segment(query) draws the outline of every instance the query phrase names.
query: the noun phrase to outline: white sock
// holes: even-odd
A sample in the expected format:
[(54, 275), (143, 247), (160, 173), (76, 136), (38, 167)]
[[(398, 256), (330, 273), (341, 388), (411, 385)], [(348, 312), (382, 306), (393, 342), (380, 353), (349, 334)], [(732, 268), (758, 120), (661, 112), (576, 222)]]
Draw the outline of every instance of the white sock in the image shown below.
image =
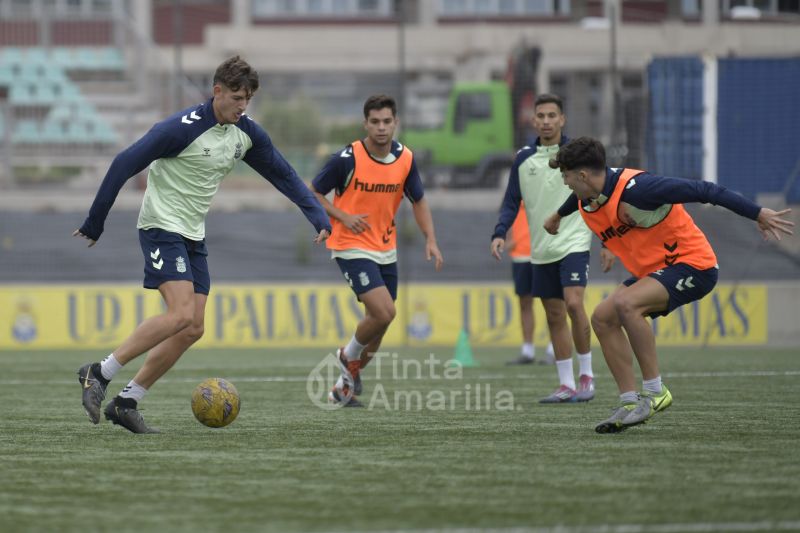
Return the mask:
[(572, 358), (571, 358), (564, 360), (557, 360), (556, 363), (560, 384), (568, 387), (574, 391), (576, 387), (574, 376)]
[(132, 380), (131, 380), (125, 388), (120, 392), (119, 396), (125, 398), (131, 398), (138, 402), (146, 395), (147, 389), (139, 385)]
[(643, 380), (643, 390), (655, 394), (660, 394), (662, 391), (662, 381), (660, 375), (655, 378), (648, 380)]
[(621, 403), (634, 403), (639, 400), (639, 396), (636, 391), (630, 391), (621, 394), (619, 396)]
[(101, 368), (101, 373), (104, 378), (110, 381), (114, 376), (123, 366), (118, 362), (113, 353), (112, 353), (100, 362)]
[(577, 356), (579, 363), (579, 375), (586, 375), (593, 378), (592, 363), (592, 355), (590, 350), (587, 354), (578, 354)]
[(366, 345), (359, 343), (354, 334), (352, 338), (349, 342), (344, 349), (344, 353), (347, 360), (351, 361), (360, 359), (361, 354), (364, 349)]
[(535, 348), (533, 344), (527, 342), (522, 344), (521, 351), (521, 355), (529, 359), (533, 359), (535, 355)]

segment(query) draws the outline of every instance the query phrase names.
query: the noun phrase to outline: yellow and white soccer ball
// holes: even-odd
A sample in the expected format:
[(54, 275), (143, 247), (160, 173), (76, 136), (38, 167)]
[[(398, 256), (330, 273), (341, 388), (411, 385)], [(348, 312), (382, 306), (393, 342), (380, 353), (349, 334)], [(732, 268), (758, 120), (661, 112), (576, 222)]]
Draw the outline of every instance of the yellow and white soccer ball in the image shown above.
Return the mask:
[(209, 378), (197, 385), (192, 394), (191, 404), (194, 415), (198, 421), (209, 427), (217, 428), (226, 426), (235, 420), (239, 413), (240, 407), (240, 396), (231, 382), (221, 378)]

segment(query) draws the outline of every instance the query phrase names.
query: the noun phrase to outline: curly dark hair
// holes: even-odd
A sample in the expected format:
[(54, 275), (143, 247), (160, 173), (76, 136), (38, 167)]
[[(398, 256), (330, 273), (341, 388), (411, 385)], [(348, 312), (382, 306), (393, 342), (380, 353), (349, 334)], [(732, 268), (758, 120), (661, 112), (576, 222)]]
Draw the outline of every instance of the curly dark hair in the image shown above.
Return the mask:
[(589, 137), (579, 137), (569, 142), (561, 147), (555, 158), (549, 161), (549, 166), (554, 169), (559, 169), (562, 171), (580, 168), (586, 168), (597, 171), (606, 169), (606, 156), (604, 147), (600, 141)]
[(259, 89), (259, 82), (258, 73), (245, 61), (237, 55), (226, 60), (216, 69), (213, 80), (213, 84), (220, 84), (235, 92), (245, 88), (249, 97)]

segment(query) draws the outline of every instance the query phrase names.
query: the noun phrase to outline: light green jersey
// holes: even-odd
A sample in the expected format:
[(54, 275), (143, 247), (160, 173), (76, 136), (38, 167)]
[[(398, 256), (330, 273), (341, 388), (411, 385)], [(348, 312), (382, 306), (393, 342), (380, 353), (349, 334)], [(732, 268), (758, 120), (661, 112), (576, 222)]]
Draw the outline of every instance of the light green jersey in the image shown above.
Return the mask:
[(543, 226), (546, 218), (556, 211), (572, 192), (564, 183), (560, 170), (549, 168), (549, 160), (555, 156), (559, 149), (559, 145), (545, 146), (523, 148), (532, 154), (521, 162), (518, 169), (521, 194), (524, 202), (530, 230), (531, 244), (531, 262), (535, 264), (546, 264), (558, 261), (571, 253), (589, 251), (591, 241), (591, 232), (581, 217), (574, 216), (561, 219), (558, 235), (551, 235), (544, 230)]
[(230, 172), (236, 161), (253, 146), (250, 137), (241, 129), (233, 125), (216, 124), (204, 132), (175, 157), (157, 159), (150, 166), (147, 182), (147, 186), (136, 227), (143, 229), (157, 228), (177, 233), (189, 239), (199, 241), (205, 237), (205, 219), (211, 204), (223, 178)]
[(243, 161), (271, 183), (283, 194), (297, 205), (318, 232), (324, 229), (330, 231), (330, 220), (315, 196), (274, 146), (265, 131), (245, 114), (234, 124), (220, 125), (216, 120), (212, 98), (204, 103), (187, 108), (156, 124), (142, 137), (115, 157), (96, 195), (88, 216), (79, 232), (96, 241), (103, 232), (106, 218), (120, 190), (126, 181), (149, 166), (148, 182), (137, 224), (140, 230), (160, 229), (179, 234), (188, 239), (199, 241), (205, 238), (205, 218), (222, 179), (231, 171), (237, 160)]

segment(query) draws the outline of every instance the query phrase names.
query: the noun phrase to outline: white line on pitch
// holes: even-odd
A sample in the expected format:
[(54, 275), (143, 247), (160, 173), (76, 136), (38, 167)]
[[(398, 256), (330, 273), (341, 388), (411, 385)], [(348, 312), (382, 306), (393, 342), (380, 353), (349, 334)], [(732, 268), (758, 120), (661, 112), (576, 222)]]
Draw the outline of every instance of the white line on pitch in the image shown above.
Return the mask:
[(528, 528), (524, 527), (510, 528), (462, 528), (381, 530), (373, 533), (524, 533), (684, 533), (737, 532), (779, 531), (800, 531), (800, 521), (762, 521), (760, 522), (688, 523), (643, 524), (604, 524), (577, 526), (561, 526)]
[[(664, 373), (664, 379), (678, 379), (748, 377), (777, 377), (796, 376), (800, 375), (800, 370), (789, 370), (787, 371), (742, 371), (720, 372), (682, 372)], [(290, 383), (307, 381), (308, 376), (232, 376), (221, 374), (221, 376), (234, 382), (285, 382)], [(0, 379), (0, 386), (49, 384), (51, 385), (77, 382), (77, 380), (41, 380), (15, 379)], [(499, 374), (480, 374), (475, 379), (486, 381), (492, 380), (513, 379), (527, 380), (534, 379), (550, 379), (550, 376), (544, 376), (532, 374), (517, 374), (513, 375)], [(441, 375), (433, 376), (417, 375), (413, 371), (409, 377), (383, 378), (377, 381), (385, 382), (436, 379), (444, 379)], [(192, 383), (202, 379), (201, 377), (166, 377), (158, 381), (162, 383)], [(463, 379), (469, 379), (469, 376), (463, 376)], [(368, 373), (367, 379), (371, 379)], [(447, 381), (454, 381), (452, 378)]]

